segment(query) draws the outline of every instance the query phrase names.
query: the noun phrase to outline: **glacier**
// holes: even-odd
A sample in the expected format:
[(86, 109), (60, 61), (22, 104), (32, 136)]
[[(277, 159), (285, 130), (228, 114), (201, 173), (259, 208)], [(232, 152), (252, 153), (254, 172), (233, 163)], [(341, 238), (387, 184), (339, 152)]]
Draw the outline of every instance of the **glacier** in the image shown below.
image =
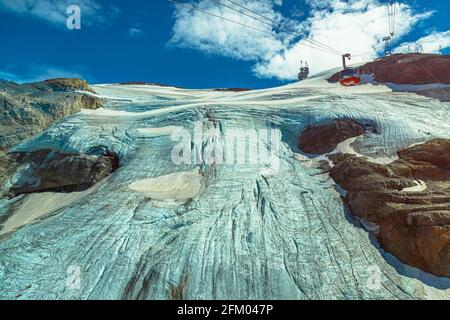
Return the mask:
[[(341, 198), (342, 190), (316, 165), (320, 159), (303, 155), (297, 147), (299, 133), (308, 125), (343, 118), (351, 118), (375, 127), (377, 132), (355, 140), (357, 153), (371, 157), (390, 158), (400, 149), (437, 137), (450, 139), (450, 103), (405, 92), (394, 92), (386, 86), (368, 84), (358, 87), (344, 88), (325, 80), (329, 73), (305, 81), (276, 88), (235, 93), (209, 90), (193, 90), (145, 85), (94, 85), (95, 92), (109, 99), (104, 109), (84, 110), (55, 124), (42, 133), (16, 146), (14, 151), (30, 151), (46, 148), (82, 153), (102, 145), (120, 156), (120, 168), (94, 189), (70, 201), (57, 199), (55, 205), (34, 221), (0, 237), (0, 299), (446, 299), (450, 297), (450, 279), (436, 277), (403, 264), (380, 248), (373, 236), (365, 230), (364, 224), (349, 213)], [(175, 127), (193, 128), (198, 121), (207, 126), (220, 128), (221, 133), (235, 128), (280, 130), (282, 143), (276, 155), (279, 161), (278, 170), (272, 170), (263, 164), (174, 164), (170, 156), (175, 143), (170, 136)], [(181, 201), (175, 196), (149, 196), (134, 185), (148, 181), (165, 182), (160, 186), (179, 191), (175, 182), (192, 178), (193, 190), (181, 190), (194, 198)], [(6, 221), (24, 198), (35, 197), (34, 207), (46, 205), (37, 195), (0, 199), (0, 221)], [(78, 286), (72, 286), (73, 270), (77, 270)], [(152, 184), (151, 192), (158, 192)]]

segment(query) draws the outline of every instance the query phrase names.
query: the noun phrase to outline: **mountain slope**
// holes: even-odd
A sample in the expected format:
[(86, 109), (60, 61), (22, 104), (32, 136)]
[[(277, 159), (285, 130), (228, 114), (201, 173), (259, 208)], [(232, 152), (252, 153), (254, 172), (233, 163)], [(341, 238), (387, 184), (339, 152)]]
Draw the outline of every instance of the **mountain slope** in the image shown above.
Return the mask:
[[(393, 158), (399, 149), (435, 138), (450, 139), (450, 104), (409, 93), (396, 93), (385, 86), (368, 84), (352, 88), (344, 88), (326, 81), (329, 75), (278, 88), (238, 93), (133, 85), (109, 85), (93, 86), (96, 92), (115, 99), (107, 102), (105, 108), (83, 111), (52, 126), (42, 134), (15, 147), (13, 151), (20, 152), (49, 148), (65, 152), (86, 153), (94, 147), (103, 146), (120, 157), (121, 167), (95, 189), (72, 200), (69, 205), (46, 212), (37, 223), (24, 225), (14, 232), (4, 235), (0, 243), (0, 298), (85, 299), (172, 299), (176, 298), (197, 299), (379, 299), (449, 298), (450, 279), (436, 277), (408, 266), (383, 251), (361, 221), (350, 214), (341, 197), (343, 192), (324, 169), (321, 156), (306, 156), (297, 147), (299, 134), (310, 125), (341, 119), (350, 119), (375, 129), (354, 142), (353, 147), (359, 153), (375, 159)], [(235, 128), (248, 134), (277, 130), (282, 134), (279, 149), (263, 135), (258, 134), (248, 148), (251, 152), (273, 150), (274, 154), (263, 159), (270, 161), (230, 165), (207, 161), (208, 150)], [(193, 132), (196, 123), (213, 132), (193, 152), (204, 157), (195, 164), (174, 164), (173, 149), (178, 142), (170, 138), (178, 126)], [(44, 194), (0, 200), (0, 219), (7, 220), (32, 201), (36, 211), (40, 208), (42, 200), (55, 200), (54, 195)], [(74, 274), (79, 281), (72, 284)]]
[[(395, 91), (411, 92), (445, 101), (450, 101), (450, 55), (422, 54), (413, 53), (409, 54), (395, 54), (385, 57), (380, 58), (372, 62), (356, 67), (362, 75), (362, 83), (384, 84)], [(337, 82), (339, 79), (339, 73), (335, 73), (327, 80), (331, 82)]]

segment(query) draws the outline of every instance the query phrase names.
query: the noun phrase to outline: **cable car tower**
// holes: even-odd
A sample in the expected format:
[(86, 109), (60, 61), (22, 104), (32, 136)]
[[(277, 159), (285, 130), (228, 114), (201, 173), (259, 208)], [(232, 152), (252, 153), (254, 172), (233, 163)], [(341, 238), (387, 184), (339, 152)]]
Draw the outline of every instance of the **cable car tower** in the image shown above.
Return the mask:
[(301, 81), (307, 78), (308, 78), (309, 74), (309, 67), (307, 62), (305, 62), (305, 66), (303, 66), (303, 61), (301, 61), (300, 73), (299, 71), (298, 76), (298, 80)]
[(390, 1), (387, 5), (388, 18), (389, 30), (389, 35), (385, 37), (382, 39), (385, 43), (385, 56), (390, 55), (391, 53), (388, 49), (391, 41), (393, 38), (395, 34), (396, 14), (396, 4), (394, 1)]

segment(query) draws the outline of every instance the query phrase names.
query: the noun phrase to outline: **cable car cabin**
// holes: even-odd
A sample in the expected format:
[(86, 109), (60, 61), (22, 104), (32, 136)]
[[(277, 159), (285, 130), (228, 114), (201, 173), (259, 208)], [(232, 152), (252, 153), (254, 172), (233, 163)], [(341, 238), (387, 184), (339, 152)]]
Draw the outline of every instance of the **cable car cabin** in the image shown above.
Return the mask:
[(361, 82), (360, 74), (358, 70), (352, 68), (348, 68), (340, 72), (339, 77), (339, 81), (342, 86), (346, 86), (346, 87), (359, 85)]
[(353, 86), (358, 85), (361, 83), (360, 72), (356, 69), (347, 67), (346, 64), (346, 59), (351, 60), (351, 54), (347, 53), (347, 54), (342, 55), (342, 59), (343, 69), (344, 70), (339, 73), (339, 81), (342, 86)]

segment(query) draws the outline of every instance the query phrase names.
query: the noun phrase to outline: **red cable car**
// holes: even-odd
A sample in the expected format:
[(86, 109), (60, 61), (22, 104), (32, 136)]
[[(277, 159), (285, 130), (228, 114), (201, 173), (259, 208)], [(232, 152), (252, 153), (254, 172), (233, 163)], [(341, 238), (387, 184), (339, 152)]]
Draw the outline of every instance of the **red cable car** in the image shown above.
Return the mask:
[(359, 85), (361, 82), (360, 74), (358, 70), (352, 68), (348, 68), (340, 72), (339, 77), (339, 81), (342, 86), (352, 86)]
[(346, 87), (358, 85), (361, 83), (361, 79), (359, 70), (352, 68), (347, 67), (346, 64), (346, 58), (351, 59), (351, 55), (350, 54), (346, 54), (342, 56), (343, 66), (344, 70), (339, 73), (339, 81), (342, 86), (346, 86)]

